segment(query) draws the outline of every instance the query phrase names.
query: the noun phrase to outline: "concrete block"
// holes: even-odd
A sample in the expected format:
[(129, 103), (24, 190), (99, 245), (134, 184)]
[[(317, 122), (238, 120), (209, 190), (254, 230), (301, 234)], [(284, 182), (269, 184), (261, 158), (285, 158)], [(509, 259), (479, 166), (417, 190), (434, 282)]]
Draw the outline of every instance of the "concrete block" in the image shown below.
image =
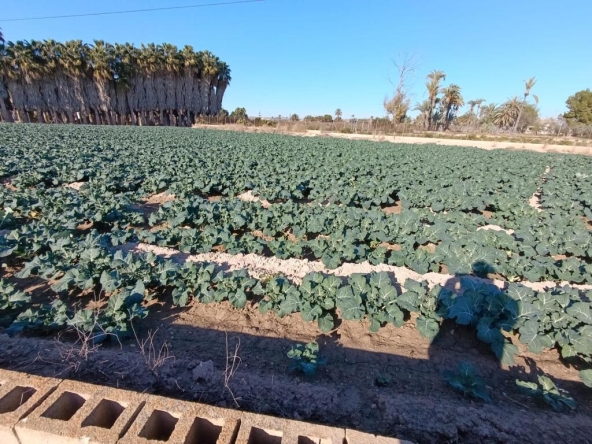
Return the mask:
[(241, 425), (236, 444), (342, 444), (345, 437), (345, 430), (341, 428), (335, 428), (303, 422), (243, 412), (241, 416)]
[(405, 441), (394, 438), (378, 436), (349, 429), (346, 429), (345, 433), (346, 437), (346, 443), (349, 444), (413, 444), (408, 441)]
[(39, 377), (23, 373), (0, 370), (0, 443), (5, 444), (19, 444), (13, 429), (16, 423), (31, 412), (47, 398), (55, 389), (61, 381), (56, 379)]
[(119, 443), (126, 444), (170, 443), (179, 444), (234, 444), (239, 425), (240, 412), (190, 402), (171, 399), (158, 396), (150, 396), (131, 427)]
[(22, 444), (67, 444), (71, 443), (100, 444), (114, 444), (122, 437), (133, 422), (142, 407), (147, 395), (106, 387), (72, 381), (64, 381), (49, 397), (30, 414), (15, 425), (14, 429)]

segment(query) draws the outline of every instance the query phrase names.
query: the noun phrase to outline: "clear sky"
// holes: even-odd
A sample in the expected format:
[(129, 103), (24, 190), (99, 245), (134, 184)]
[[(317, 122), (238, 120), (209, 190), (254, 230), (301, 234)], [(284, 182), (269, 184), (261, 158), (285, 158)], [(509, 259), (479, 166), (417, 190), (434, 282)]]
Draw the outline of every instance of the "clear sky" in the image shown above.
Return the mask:
[(393, 90), (387, 78), (397, 75), (390, 59), (404, 52), (415, 53), (420, 63), (412, 82), (413, 103), (425, 99), (424, 76), (433, 69), (443, 70), (447, 75), (446, 83), (460, 84), (465, 100), (480, 98), (499, 104), (514, 95), (522, 95), (524, 79), (534, 76), (539, 80), (532, 92), (540, 96), (540, 108), (542, 117), (555, 116), (565, 111), (565, 98), (579, 90), (592, 87), (592, 44), (589, 36), (592, 0), (456, 0), (447, 2), (427, 0), (266, 0), (261, 2), (191, 9), (53, 20), (5, 22), (7, 18), (83, 13), (208, 3), (216, 0), (104, 0), (100, 2), (29, 0), (6, 0), (0, 9), (0, 26), (8, 40), (30, 39), (85, 40), (102, 39), (111, 42), (192, 44), (196, 49), (209, 49), (230, 65), (233, 79), (224, 99), (224, 107), (230, 110), (243, 105), (250, 115), (332, 114), (338, 106), (346, 117), (384, 116), (383, 98)]

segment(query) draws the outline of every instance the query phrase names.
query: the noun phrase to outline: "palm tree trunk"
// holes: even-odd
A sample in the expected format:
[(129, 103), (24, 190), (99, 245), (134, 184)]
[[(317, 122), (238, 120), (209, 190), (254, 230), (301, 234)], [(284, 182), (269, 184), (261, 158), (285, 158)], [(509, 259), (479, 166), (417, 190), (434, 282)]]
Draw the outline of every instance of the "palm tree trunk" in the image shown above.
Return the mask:
[(7, 108), (5, 102), (5, 100), (0, 98), (0, 110), (2, 117), (3, 121), (8, 122), (14, 122), (12, 114)]
[(514, 132), (517, 132), (518, 125), (521, 118), (522, 113), (525, 100), (523, 103), (523, 106), (520, 106), (519, 111), (519, 113), (515, 122), (513, 129)]
[(216, 93), (216, 106), (217, 112), (218, 112), (223, 109), (223, 98), (225, 91), (227, 87), (227, 83), (225, 82), (221, 82), (218, 86)]

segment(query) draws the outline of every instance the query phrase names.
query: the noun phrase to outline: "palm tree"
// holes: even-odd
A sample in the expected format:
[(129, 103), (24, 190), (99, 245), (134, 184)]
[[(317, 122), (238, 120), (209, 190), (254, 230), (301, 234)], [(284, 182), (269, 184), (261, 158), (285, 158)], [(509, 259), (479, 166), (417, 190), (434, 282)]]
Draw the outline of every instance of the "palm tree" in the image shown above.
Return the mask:
[(517, 95), (507, 101), (499, 107), (493, 117), (493, 123), (501, 128), (507, 129), (510, 128), (515, 127), (517, 119), (520, 114), (521, 110), (521, 105), (520, 100)]
[(17, 41), (16, 43), (10, 42), (6, 45), (5, 52), (3, 59), (3, 73), (6, 81), (7, 89), (10, 93), (12, 104), (16, 114), (17, 121), (22, 122), (30, 122), (29, 108), (32, 104), (29, 99), (30, 90), (29, 85), (41, 75), (41, 65), (32, 49), (31, 45), (26, 41)]
[(213, 114), (218, 114), (222, 109), (222, 102), (225, 91), (231, 80), (231, 71), (229, 66), (224, 62), (219, 62), (217, 70), (218, 74), (217, 85), (215, 97), (215, 105), (211, 112)]
[(418, 117), (417, 118), (418, 122), (423, 126), (427, 126), (429, 122), (430, 110), (430, 101), (428, 100), (424, 100), (424, 101), (420, 103), (416, 103), (413, 109), (415, 111), (419, 111), (420, 113)]
[[(113, 109), (112, 96), (110, 89), (114, 75), (112, 68), (113, 68), (115, 61), (113, 45), (107, 44), (101, 40), (95, 40), (94, 45), (90, 45), (88, 51), (88, 63), (92, 81), (86, 91), (95, 89), (97, 93), (93, 95), (93, 104), (95, 110), (100, 109), (109, 124), (113, 124), (111, 110)], [(88, 103), (92, 100), (89, 95)]]
[(208, 115), (209, 113), (209, 98), (211, 93), (212, 83), (218, 74), (219, 59), (210, 52), (205, 50), (202, 55), (202, 59), (203, 67), (201, 73), (202, 84), (201, 88), (202, 108), (201, 113)]
[(339, 108), (337, 108), (334, 113), (336, 120), (341, 120), (342, 118), (342, 110)]
[[(524, 105), (528, 96), (530, 93), (531, 89), (535, 86), (536, 82), (536, 78), (535, 77), (531, 77), (531, 78), (525, 81), (524, 80), (525, 86), (525, 92), (524, 90), (522, 105)], [(513, 130), (516, 131), (517, 128), (523, 111), (523, 106), (520, 106), (519, 114), (518, 115), (515, 122)], [(536, 98), (538, 104), (538, 97), (537, 99)]]
[(464, 106), (464, 100), (461, 94), (461, 87), (455, 84), (452, 84), (442, 90), (443, 97), (441, 101), (442, 107), (442, 118), (444, 122), (444, 130), (448, 130), (451, 123), (454, 119), (460, 107)]
[(438, 95), (440, 92), (440, 81), (446, 79), (446, 74), (442, 71), (434, 70), (427, 75), (428, 83), (427, 81), (426, 86), (428, 93), (429, 108), (428, 115), (427, 129), (431, 130), (434, 122), (433, 115), (436, 105), (438, 102)]

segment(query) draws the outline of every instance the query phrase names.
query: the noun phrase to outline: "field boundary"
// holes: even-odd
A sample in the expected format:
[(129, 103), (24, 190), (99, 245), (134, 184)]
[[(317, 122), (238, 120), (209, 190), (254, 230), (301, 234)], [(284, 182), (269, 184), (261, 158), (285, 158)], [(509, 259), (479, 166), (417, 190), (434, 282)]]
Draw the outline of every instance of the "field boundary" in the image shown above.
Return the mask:
[(69, 380), (34, 376), (24, 373), (0, 369), (0, 441), (4, 444), (55, 444), (69, 442), (138, 444), (154, 442), (187, 443), (245, 444), (249, 443), (268, 444), (280, 443), (285, 444), (309, 443), (340, 444), (411, 444), (407, 441), (377, 436), (343, 428), (337, 428), (211, 406), (205, 404), (180, 400)]
[(306, 137), (327, 137), (351, 140), (366, 140), (378, 142), (388, 142), (402, 144), (415, 144), (419, 145), (428, 144), (479, 148), (487, 150), (501, 149), (516, 150), (525, 150), (546, 153), (576, 154), (592, 156), (592, 147), (586, 146), (526, 143), (518, 142), (492, 141), (467, 140), (450, 138), (403, 136), (396, 136), (377, 134), (356, 134), (329, 132), (318, 130), (307, 130), (303, 132), (297, 132), (268, 127), (247, 127), (243, 125), (217, 125), (195, 124), (193, 128), (229, 131), (240, 131), (250, 133), (270, 133)]

